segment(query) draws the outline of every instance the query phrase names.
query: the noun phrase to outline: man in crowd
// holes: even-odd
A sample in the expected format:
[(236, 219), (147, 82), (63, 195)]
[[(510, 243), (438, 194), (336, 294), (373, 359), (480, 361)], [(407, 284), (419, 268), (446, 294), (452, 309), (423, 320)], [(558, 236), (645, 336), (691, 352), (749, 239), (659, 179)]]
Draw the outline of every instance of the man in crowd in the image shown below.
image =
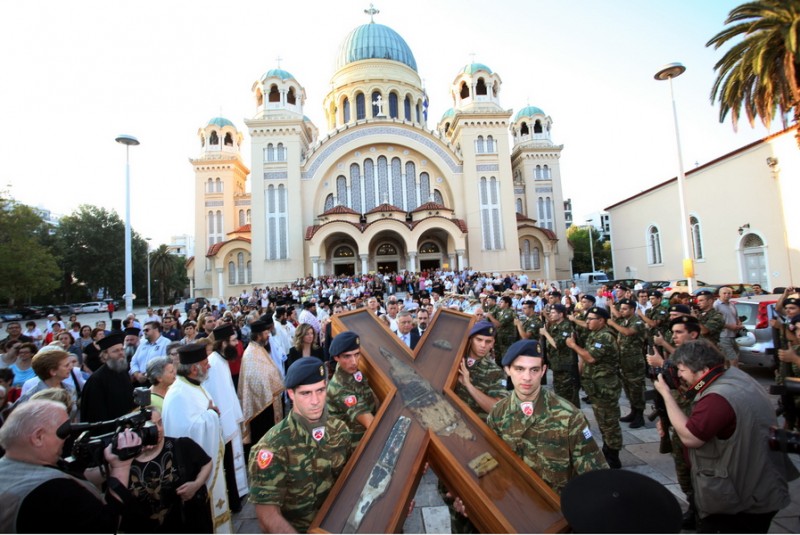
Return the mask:
[(337, 479), (353, 450), (349, 430), (343, 421), (329, 415), (326, 409), (326, 374), (323, 362), (313, 356), (297, 360), (287, 370), (285, 385), (289, 397), (293, 403), (292, 410), (287, 417), (271, 429), (252, 449), (249, 464), (251, 486), (250, 499), (254, 504), (261, 529), (266, 533), (286, 533), (305, 532)]
[(430, 319), (430, 312), (426, 309), (422, 308), (416, 313), (417, 326), (415, 330), (420, 334), (420, 339), (428, 327)]
[(570, 321), (565, 318), (566, 306), (559, 304), (551, 306), (547, 327), (539, 330), (549, 345), (548, 356), (553, 376), (553, 385), (556, 394), (571, 402), (575, 407), (580, 407), (579, 393), (580, 389), (580, 382), (578, 370), (578, 358), (576, 354), (567, 344), (567, 340), (573, 338), (574, 326)]
[(181, 339), (181, 335), (180, 331), (176, 326), (176, 321), (174, 317), (168, 314), (166, 314), (163, 319), (163, 329), (162, 336), (173, 342), (179, 341)]
[(331, 355), (337, 364), (336, 370), (327, 388), (327, 408), (330, 415), (345, 422), (351, 433), (351, 437), (354, 449), (358, 445), (361, 439), (373, 421), (376, 410), (376, 399), (367, 379), (358, 368), (360, 357), (360, 339), (358, 335), (350, 330), (341, 333), (334, 338), (330, 348)]
[(618, 302), (620, 309), (618, 313), (612, 306), (613, 315), (618, 317), (609, 320), (608, 325), (618, 333), (617, 338), (620, 354), (620, 373), (623, 387), (631, 407), (630, 413), (619, 420), (628, 423), (630, 428), (639, 428), (644, 426), (645, 393), (645, 373), (644, 346), (646, 338), (646, 328), (644, 322), (635, 315), (636, 304), (629, 299), (622, 299)]
[(699, 531), (709, 533), (767, 533), (775, 513), (790, 503), (787, 481), (799, 475), (785, 453), (770, 450), (768, 446), (769, 427), (777, 425), (773, 406), (763, 387), (748, 375), (737, 368), (724, 369), (724, 357), (717, 348), (706, 341), (695, 341), (681, 344), (672, 356), (681, 380), (688, 388), (688, 394), (694, 401), (691, 415), (687, 416), (672, 397), (668, 386), (660, 375), (655, 382), (655, 387), (664, 398), (671, 423), (688, 450), (696, 503), (700, 519)]
[(516, 315), (512, 306), (512, 298), (506, 295), (500, 297), (498, 308), (490, 314), (485, 315), (487, 319), (492, 322), (497, 331), (495, 351), (496, 363), (499, 364), (502, 357), (506, 350), (516, 339), (516, 330), (515, 323)]
[(220, 419), (220, 412), (202, 384), (209, 376), (209, 365), (205, 343), (195, 343), (185, 345), (178, 349), (180, 363), (177, 367), (178, 378), (168, 390), (163, 403), (162, 418), (165, 436), (178, 437), (189, 437), (200, 445), (214, 463), (207, 485), (210, 497), (210, 503), (216, 533), (230, 533), (232, 530), (224, 469), (224, 444)]
[(398, 313), (397, 318), (397, 335), (412, 352), (414, 350), (421, 337), (418, 331), (414, 327), (413, 320), (411, 312), (407, 310), (403, 310)]
[(713, 304), (714, 309), (722, 315), (725, 323), (720, 335), (719, 347), (726, 359), (725, 367), (739, 367), (739, 361), (738, 346), (735, 341), (738, 331), (744, 326), (740, 320), (735, 306), (730, 300), (733, 295), (733, 290), (729, 287), (721, 287), (719, 290), (719, 297)]
[(316, 304), (312, 300), (308, 300), (303, 303), (303, 311), (299, 314), (298, 322), (301, 324), (305, 323), (311, 325), (317, 335), (319, 335), (320, 329), (320, 323), (316, 313)]
[(113, 333), (103, 338), (96, 343), (101, 350), (100, 359), (105, 362), (98, 370), (91, 375), (84, 385), (81, 400), (81, 420), (85, 422), (95, 422), (115, 419), (129, 412), (134, 408), (133, 395), (133, 386), (128, 373), (128, 365), (123, 346), (124, 335), (120, 333)]
[(143, 330), (145, 340), (140, 342), (131, 361), (130, 370), (130, 374), (135, 381), (141, 384), (147, 383), (146, 370), (147, 364), (154, 358), (167, 355), (166, 347), (171, 340), (161, 335), (161, 324), (157, 321), (148, 321), (145, 325)]
[(506, 388), (505, 376), (502, 370), (496, 363), (491, 354), (494, 347), (496, 330), (491, 322), (483, 320), (474, 324), (469, 334), (467, 345), (467, 353), (460, 363), (458, 382), (454, 391), (481, 419), (485, 420), (495, 403), (509, 394)]
[(127, 362), (130, 364), (137, 350), (140, 343), (140, 337), (141, 329), (131, 326), (124, 328), (124, 343), (123, 347)]
[[(0, 533), (56, 533), (69, 531), (74, 533), (117, 532), (122, 505), (120, 501), (130, 496), (127, 489), (133, 456), (124, 461), (107, 446), (103, 453), (108, 466), (108, 490), (104, 498), (93, 484), (66, 473), (58, 468), (65, 439), (58, 436), (57, 431), (69, 419), (65, 406), (58, 402), (46, 400), (32, 400), (21, 405), (14, 410), (0, 430), (0, 445), (6, 452), (0, 463), (0, 493), (3, 505), (0, 515)], [(116, 446), (122, 450), (141, 445), (141, 438), (128, 428), (118, 434)]]
[(722, 314), (714, 308), (714, 300), (713, 293), (707, 290), (703, 290), (697, 293), (696, 301), (699, 310), (696, 314), (701, 326), (701, 333), (703, 337), (708, 340), (716, 346), (719, 346), (721, 333), (725, 326), (725, 320)]
[(21, 324), (17, 321), (12, 321), (7, 324), (6, 331), (8, 334), (8, 336), (0, 342), (0, 344), (3, 344), (7, 347), (9, 347), (9, 342), (35, 342), (32, 338), (23, 334), (22, 335), (22, 331)]

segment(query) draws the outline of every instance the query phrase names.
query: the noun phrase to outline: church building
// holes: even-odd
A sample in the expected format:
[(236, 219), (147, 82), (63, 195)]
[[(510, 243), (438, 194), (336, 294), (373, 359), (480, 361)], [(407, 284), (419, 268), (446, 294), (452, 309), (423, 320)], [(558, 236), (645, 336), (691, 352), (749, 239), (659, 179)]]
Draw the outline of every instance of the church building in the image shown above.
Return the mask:
[(200, 154), (189, 160), (194, 169), (196, 198), (195, 225), (196, 256), (188, 266), (195, 296), (226, 298), (251, 287), (286, 283), (304, 275), (380, 273), (464, 268), (501, 273), (525, 271), (532, 279), (571, 279), (571, 250), (567, 241), (559, 160), (563, 146), (551, 142), (552, 119), (542, 109), (528, 105), (516, 113), (501, 106), (502, 78), (487, 65), (474, 62), (458, 69), (450, 88), (452, 104), (432, 131), (427, 126), (428, 95), (422, 84), (414, 54), (401, 36), (389, 27), (373, 21), (353, 29), (341, 42), (328, 93), (322, 103), (326, 124), (318, 128), (302, 113), (307, 102), (304, 88), (294, 75), (280, 68), (268, 70), (252, 84), (253, 115), (244, 121), (251, 147), (248, 165), (240, 150), (245, 133), (224, 117), (213, 118), (199, 130)]

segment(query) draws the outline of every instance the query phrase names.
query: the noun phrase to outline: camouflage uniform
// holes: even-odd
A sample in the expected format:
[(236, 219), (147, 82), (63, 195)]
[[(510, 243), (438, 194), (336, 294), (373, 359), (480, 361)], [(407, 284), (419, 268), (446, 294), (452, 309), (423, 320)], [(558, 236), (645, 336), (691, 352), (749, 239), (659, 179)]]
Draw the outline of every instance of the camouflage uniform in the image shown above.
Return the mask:
[(652, 341), (653, 336), (658, 333), (665, 337), (665, 333), (670, 331), (669, 322), (669, 308), (661, 304), (655, 307), (652, 307), (645, 312), (645, 316), (649, 319), (658, 323), (655, 327), (648, 327), (648, 341)]
[(644, 360), (643, 347), (646, 335), (646, 326), (642, 320), (634, 315), (629, 318), (621, 318), (616, 322), (620, 327), (633, 329), (636, 334), (628, 336), (618, 332), (618, 340), (620, 355), (620, 369), (623, 387), (632, 409), (643, 411), (645, 407), (644, 395), (645, 387), (646, 361)]
[[(349, 432), (345, 423), (336, 418), (323, 416), (324, 423), (316, 427), (293, 411), (286, 418), (276, 425), (252, 448), (249, 461), (250, 499), (255, 504), (280, 506), (282, 516), (298, 531), (305, 532), (337, 479), (353, 450)], [(323, 431), (323, 435), (318, 442), (311, 434)]]
[(719, 346), (720, 338), (720, 334), (724, 328), (725, 324), (725, 320), (723, 315), (716, 309), (712, 308), (705, 312), (700, 312), (697, 317), (700, 324), (708, 329), (710, 333), (702, 335), (702, 336), (717, 346)]
[(592, 408), (606, 446), (619, 451), (622, 447), (622, 436), (619, 422), (620, 414), (619, 400), (621, 389), (619, 374), (619, 351), (616, 336), (606, 327), (598, 331), (591, 331), (587, 339), (585, 348), (597, 362), (591, 364), (586, 363), (584, 369), (582, 380), (583, 387), (592, 400)]
[(516, 318), (516, 314), (512, 308), (508, 307), (503, 309), (498, 308), (493, 317), (498, 320), (499, 324), (497, 331), (495, 347), (496, 361), (498, 364), (504, 355), (507, 348), (517, 340), (517, 331), (514, 322)]
[(576, 353), (566, 345), (566, 340), (573, 335), (574, 325), (568, 320), (564, 319), (561, 323), (548, 325), (547, 330), (556, 344), (555, 349), (548, 344), (547, 349), (549, 367), (553, 375), (553, 386), (556, 394), (571, 402), (575, 407), (580, 407), (580, 401), (579, 397), (580, 385), (578, 377), (578, 362)]
[[(580, 347), (585, 347), (585, 342), (588, 335), (590, 331), (589, 331), (588, 327), (577, 325), (579, 324), (575, 323), (574, 328), (576, 335), (576, 341)], [(585, 322), (588, 310), (583, 310), (575, 314), (574, 315), (575, 319), (579, 321)]]
[[(505, 389), (506, 380), (506, 376), (504, 371), (488, 355), (480, 359), (466, 358), (466, 365), (470, 374), (470, 382), (479, 390), (488, 396), (494, 398), (504, 398), (510, 393)], [(456, 384), (455, 392), (484, 422), (489, 414), (483, 410), (460, 382)]]
[(489, 427), (509, 445), (514, 452), (559, 494), (570, 479), (583, 473), (608, 467), (592, 435), (586, 418), (581, 411), (550, 391), (542, 389), (533, 406), (533, 412), (529, 417), (524, 413), (516, 393), (497, 403), (490, 413), (487, 423)]
[(338, 366), (327, 387), (327, 400), (326, 405), (330, 415), (344, 421), (350, 430), (354, 449), (358, 445), (367, 429), (356, 419), (360, 415), (366, 413), (374, 415), (376, 411), (376, 403), (374, 394), (367, 381), (366, 377), (359, 372), (351, 375)]
[(543, 326), (543, 324), (538, 314), (534, 314), (534, 316), (526, 319), (523, 323), (523, 331), (530, 334), (532, 340), (539, 340), (541, 335), (540, 336), (540, 331)]

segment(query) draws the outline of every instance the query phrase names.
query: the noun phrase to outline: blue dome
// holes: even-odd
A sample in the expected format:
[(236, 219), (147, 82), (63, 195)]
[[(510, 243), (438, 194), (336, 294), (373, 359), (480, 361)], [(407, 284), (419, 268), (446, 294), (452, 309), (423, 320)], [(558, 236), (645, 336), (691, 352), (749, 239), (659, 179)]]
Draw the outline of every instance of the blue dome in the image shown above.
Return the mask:
[(208, 123), (209, 126), (214, 125), (220, 127), (230, 126), (235, 128), (235, 125), (229, 120), (225, 118), (221, 117), (216, 117), (211, 119)]
[(489, 67), (484, 64), (478, 63), (472, 63), (464, 66), (463, 72), (467, 74), (473, 74), (479, 71), (484, 71), (490, 74), (493, 72)]
[(261, 80), (271, 77), (277, 77), (283, 80), (291, 79), (295, 79), (292, 74), (282, 69), (277, 68), (271, 69), (266, 72), (261, 78)]
[(519, 111), (515, 116), (514, 121), (516, 121), (523, 117), (531, 117), (535, 115), (546, 115), (544, 111), (537, 107), (533, 106), (526, 106)]
[(442, 116), (441, 120), (442, 120), (448, 117), (456, 115), (455, 114), (455, 110), (452, 108), (447, 109)]
[(404, 40), (397, 32), (386, 26), (375, 23), (369, 23), (355, 28), (344, 40), (340, 48), (336, 65), (337, 70), (352, 62), (369, 59), (384, 59), (396, 61), (404, 64), (416, 71), (417, 67), (413, 54)]

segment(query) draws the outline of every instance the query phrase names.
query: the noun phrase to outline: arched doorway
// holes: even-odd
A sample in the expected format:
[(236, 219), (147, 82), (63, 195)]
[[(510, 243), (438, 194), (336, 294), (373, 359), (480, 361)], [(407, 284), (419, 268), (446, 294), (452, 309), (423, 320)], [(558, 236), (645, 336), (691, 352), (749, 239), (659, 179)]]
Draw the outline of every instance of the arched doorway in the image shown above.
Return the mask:
[(332, 257), (333, 270), (335, 276), (350, 276), (355, 275), (355, 250), (349, 245), (339, 245), (334, 250)]
[(433, 241), (424, 241), (419, 248), (419, 271), (434, 271), (440, 269), (442, 265), (442, 251), (440, 245)]
[(386, 274), (397, 273), (399, 270), (399, 253), (397, 247), (392, 243), (384, 242), (377, 247), (375, 257), (377, 273)]
[(752, 233), (748, 233), (742, 237), (740, 244), (741, 258), (741, 264), (744, 276), (744, 282), (752, 284), (756, 283), (761, 284), (765, 288), (769, 288), (768, 274), (764, 243), (762, 238), (758, 234)]

